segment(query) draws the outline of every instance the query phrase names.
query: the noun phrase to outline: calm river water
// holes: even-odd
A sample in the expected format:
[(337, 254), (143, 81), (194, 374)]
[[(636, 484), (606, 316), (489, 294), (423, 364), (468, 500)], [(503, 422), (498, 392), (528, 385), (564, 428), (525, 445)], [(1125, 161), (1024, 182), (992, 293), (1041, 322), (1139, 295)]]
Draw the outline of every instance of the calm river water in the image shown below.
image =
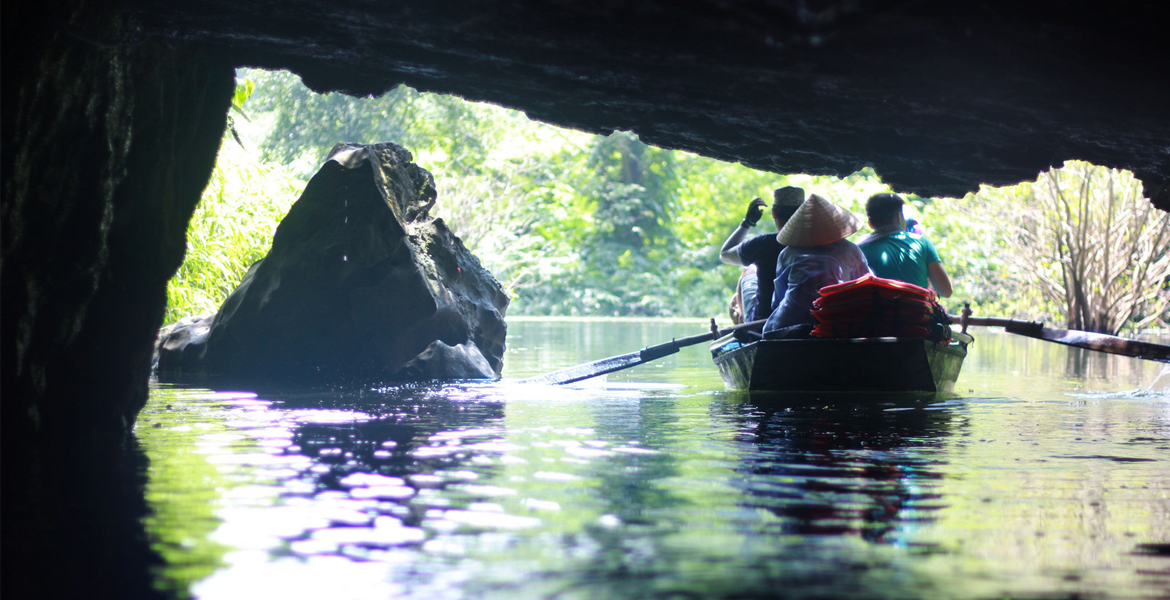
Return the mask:
[(156, 387), (135, 431), (148, 460), (146, 536), (164, 562), (154, 570), (155, 586), (181, 598), (550, 598), (1170, 598), (1170, 373), (1159, 363), (1079, 351), (980, 328), (953, 397), (926, 399), (868, 396), (804, 398), (726, 392), (703, 343), (666, 359), (570, 387), (519, 384), (514, 380), (704, 331), (704, 324), (651, 321), (511, 321), (503, 382), (389, 389), (215, 391)]

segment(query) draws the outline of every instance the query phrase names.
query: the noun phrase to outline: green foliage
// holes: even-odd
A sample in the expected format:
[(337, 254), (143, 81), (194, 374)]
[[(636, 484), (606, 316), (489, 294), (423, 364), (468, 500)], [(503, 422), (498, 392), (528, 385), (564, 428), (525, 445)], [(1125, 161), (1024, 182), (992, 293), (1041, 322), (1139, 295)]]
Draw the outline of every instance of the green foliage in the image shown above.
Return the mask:
[(251, 264), (267, 251), (271, 230), (300, 190), (290, 172), (306, 181), (335, 143), (392, 141), (411, 149), (420, 165), (434, 173), (441, 197), (433, 213), (444, 219), (514, 296), (510, 314), (637, 316), (722, 316), (740, 270), (718, 262), (718, 246), (736, 227), (751, 197), (770, 197), (772, 188), (793, 182), (836, 201), (872, 188), (886, 190), (871, 170), (843, 180), (799, 175), (778, 176), (685, 153), (646, 146), (628, 132), (596, 137), (532, 122), (516, 112), (398, 87), (378, 99), (357, 99), (339, 94), (315, 95), (288, 73), (246, 71), (237, 90), (237, 109), (247, 102), (260, 154), (258, 159), (225, 146), (218, 169), (189, 231), (190, 258), (171, 285), (169, 318), (214, 310)]
[(591, 176), (580, 184), (583, 192), (595, 198), (597, 205), (594, 213), (598, 228), (599, 242), (635, 249), (666, 242), (671, 235), (668, 225), (674, 206), (675, 175), (673, 153), (645, 145), (632, 134), (618, 132), (606, 137), (598, 138), (593, 142), (588, 162)]
[[(247, 121), (248, 118), (242, 107), (247, 101), (255, 90), (255, 85), (253, 81), (249, 79), (243, 79), (237, 81), (236, 89), (233, 95), (231, 110), (241, 116)], [(226, 132), (241, 146), (243, 146), (243, 142), (239, 134), (235, 120), (234, 115), (229, 114), (227, 118)]]
[(252, 264), (264, 257), (270, 247), (276, 227), (303, 190), (304, 184), (280, 167), (255, 162), (249, 158), (242, 144), (225, 143), (221, 146), (216, 168), (188, 227), (186, 259), (168, 284), (168, 307), (164, 322), (171, 323), (187, 315), (214, 313), (237, 285)]
[(296, 164), (305, 180), (311, 176), (329, 151), (339, 142), (371, 143), (394, 142), (411, 150), (424, 168), (440, 167), (434, 175), (472, 176), (482, 171), (490, 149), (498, 145), (509, 124), (525, 119), (520, 114), (497, 107), (470, 103), (456, 97), (421, 93), (405, 86), (399, 86), (376, 98), (357, 98), (338, 93), (316, 94), (301, 84), (296, 76), (287, 72), (247, 71), (248, 77), (255, 79), (257, 87), (252, 102), (253, 110), (265, 114), (268, 131), (261, 144), (263, 160), (280, 164)]
[(1002, 222), (981, 217), (966, 206), (965, 200), (944, 199), (920, 212), (928, 236), (943, 260), (954, 287), (954, 292), (951, 298), (942, 302), (954, 313), (958, 313), (963, 302), (969, 302), (975, 314), (983, 316), (998, 316), (1051, 322), (1057, 313), (1054, 305), (1046, 302), (1034, 286), (1028, 285), (1018, 268), (1010, 263), (1011, 247), (1001, 236)]
[(246, 78), (241, 80), (237, 81), (236, 89), (233, 95), (232, 104), (234, 110), (242, 111), (243, 106), (253, 94), (255, 90), (255, 81)]

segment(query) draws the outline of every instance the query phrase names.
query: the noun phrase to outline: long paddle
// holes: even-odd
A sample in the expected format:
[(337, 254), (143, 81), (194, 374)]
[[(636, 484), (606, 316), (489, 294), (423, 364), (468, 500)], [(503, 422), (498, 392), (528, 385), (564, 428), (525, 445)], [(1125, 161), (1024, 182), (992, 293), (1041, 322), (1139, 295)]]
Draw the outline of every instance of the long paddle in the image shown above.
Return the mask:
[(1007, 332), (1071, 346), (1109, 353), (1162, 362), (1170, 363), (1170, 346), (1103, 334), (1074, 330), (1069, 330), (1046, 327), (1040, 322), (992, 317), (971, 317), (965, 308), (963, 317), (951, 316), (952, 320), (961, 323), (964, 333), (967, 325), (1003, 327)]
[(719, 330), (712, 319), (710, 332), (674, 340), (664, 343), (647, 347), (641, 350), (578, 365), (521, 381), (521, 383), (540, 383), (556, 385), (572, 383), (628, 368), (676, 353), (682, 348), (718, 338), (738, 330), (762, 326), (765, 321), (761, 320), (750, 322)]

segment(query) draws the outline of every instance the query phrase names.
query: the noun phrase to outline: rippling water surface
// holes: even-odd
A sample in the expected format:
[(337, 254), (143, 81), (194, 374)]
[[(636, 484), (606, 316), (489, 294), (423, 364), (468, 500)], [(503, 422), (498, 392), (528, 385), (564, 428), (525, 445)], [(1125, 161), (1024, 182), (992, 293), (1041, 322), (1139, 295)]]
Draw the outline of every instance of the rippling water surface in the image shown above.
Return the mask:
[(1008, 334), (980, 331), (953, 396), (933, 398), (874, 396), (804, 397), (726, 392), (703, 344), (647, 365), (567, 387), (520, 384), (514, 380), (704, 331), (696, 322), (511, 322), (505, 379), (495, 383), (325, 390), (213, 390), (157, 387), (135, 430), (149, 460), (146, 535), (164, 563), (155, 570), (156, 586), (175, 595), (202, 598), (868, 598), (1166, 598), (1170, 592), (1170, 379), (1158, 363), (1078, 351)]

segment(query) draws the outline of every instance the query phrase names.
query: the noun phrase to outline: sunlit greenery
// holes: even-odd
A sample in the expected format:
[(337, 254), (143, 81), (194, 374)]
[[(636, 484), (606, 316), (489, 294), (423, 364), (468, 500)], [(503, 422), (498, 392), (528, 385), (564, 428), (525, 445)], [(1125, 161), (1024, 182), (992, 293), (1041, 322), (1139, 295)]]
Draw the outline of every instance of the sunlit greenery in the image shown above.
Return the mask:
[[(769, 198), (772, 188), (795, 184), (860, 213), (869, 194), (890, 190), (870, 168), (844, 178), (767, 173), (686, 153), (649, 147), (627, 132), (598, 136), (537, 123), (512, 110), (398, 87), (378, 99), (313, 94), (288, 72), (242, 71), (233, 124), (222, 146), (218, 168), (190, 228), (188, 261), (170, 286), (168, 322), (188, 314), (213, 312), (250, 266), (268, 250), (273, 229), (336, 142), (396, 142), (413, 152), (416, 162), (434, 174), (440, 197), (432, 214), (444, 219), (514, 298), (509, 315), (667, 316), (722, 317), (739, 270), (719, 263), (716, 250), (741, 219), (752, 197)], [(1012, 211), (1030, 198), (1031, 186), (1016, 186), (956, 199), (929, 199), (910, 195), (908, 213), (923, 222), (956, 286), (947, 307), (956, 312), (963, 301), (971, 301), (977, 313), (1061, 322), (1072, 307), (1038, 279), (1060, 275), (1060, 259), (1028, 254), (1011, 234), (1023, 226)], [(1153, 268), (1144, 277), (1143, 295), (1113, 321), (1121, 326), (1132, 317), (1143, 325), (1158, 325), (1165, 312), (1165, 275)], [(1144, 264), (1170, 261), (1164, 249), (1148, 244)], [(1128, 214), (1142, 214), (1140, 191)], [(771, 229), (766, 218), (756, 232)]]
[[(248, 128), (247, 120), (233, 117), (220, 149), (216, 168), (188, 227), (186, 259), (169, 284), (166, 322), (171, 323), (185, 316), (215, 312), (251, 266), (268, 252), (276, 227), (303, 190), (306, 182), (293, 176), (289, 168), (280, 164), (258, 161), (239, 138), (239, 130)], [(238, 109), (247, 99), (252, 87), (251, 81), (244, 80), (238, 86), (234, 104)]]
[(1042, 173), (1036, 181), (1002, 188), (985, 187), (963, 199), (947, 203), (952, 223), (959, 225), (949, 238), (968, 242), (980, 240), (987, 249), (969, 247), (962, 259), (978, 261), (978, 266), (967, 273), (980, 273), (981, 300), (996, 307), (994, 313), (1046, 314), (1046, 320), (1066, 323), (1070, 328), (1113, 333), (1128, 325), (1137, 329), (1160, 322), (1170, 301), (1167, 284), (1170, 279), (1170, 214), (1155, 209), (1142, 192), (1142, 185), (1130, 172), (1110, 169), (1079, 161), (1070, 161), (1061, 168)]

